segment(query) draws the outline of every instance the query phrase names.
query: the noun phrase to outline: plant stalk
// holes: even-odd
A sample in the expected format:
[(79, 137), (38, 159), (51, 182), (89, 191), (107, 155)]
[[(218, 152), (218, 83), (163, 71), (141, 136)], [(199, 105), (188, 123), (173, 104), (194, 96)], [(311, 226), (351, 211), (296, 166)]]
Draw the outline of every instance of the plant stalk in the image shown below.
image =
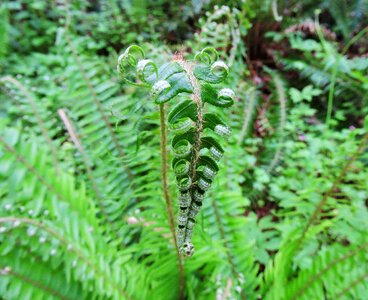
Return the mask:
[(165, 121), (166, 117), (165, 104), (160, 104), (160, 137), (161, 159), (161, 166), (162, 184), (163, 190), (168, 216), (170, 229), (174, 243), (177, 255), (178, 260), (179, 280), (179, 295), (178, 299), (183, 299), (183, 295), (185, 283), (184, 269), (182, 257), (180, 254), (177, 243), (174, 218), (173, 204), (172, 200), (170, 196), (169, 187), (168, 169), (169, 165), (168, 163), (167, 140), (167, 130)]
[(243, 143), (245, 136), (248, 130), (254, 106), (255, 98), (255, 87), (252, 87), (249, 92), (250, 94), (249, 102), (244, 105), (244, 120), (243, 125), (239, 136), (238, 143), (236, 144), (240, 145)]

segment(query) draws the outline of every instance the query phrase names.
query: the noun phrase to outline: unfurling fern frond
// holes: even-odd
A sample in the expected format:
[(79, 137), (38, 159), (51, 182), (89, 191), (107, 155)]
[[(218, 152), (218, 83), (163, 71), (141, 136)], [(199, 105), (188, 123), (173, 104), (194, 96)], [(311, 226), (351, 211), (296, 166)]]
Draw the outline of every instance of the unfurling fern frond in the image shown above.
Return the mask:
[(227, 77), (229, 70), (228, 66), (220, 60), (216, 50), (209, 47), (204, 49), (195, 56), (195, 62), (188, 62), (180, 55), (175, 55), (173, 60), (158, 67), (152, 60), (146, 59), (143, 50), (138, 46), (132, 45), (119, 57), (117, 69), (120, 75), (126, 82), (138, 86), (150, 88), (152, 99), (162, 107), (167, 102), (179, 96), (183, 98), (172, 109), (168, 115), (168, 122), (174, 136), (171, 142), (174, 156), (172, 166), (177, 180), (179, 205), (177, 232), (177, 244), (183, 254), (189, 256), (193, 254), (194, 248), (191, 242), (192, 231), (195, 224), (196, 216), (201, 208), (205, 193), (210, 187), (216, 174), (219, 170), (218, 163), (224, 152), (216, 136), (225, 137), (230, 135), (230, 129), (217, 114), (205, 112), (205, 102), (221, 108), (226, 108), (232, 106), (234, 99), (234, 92), (229, 88), (218, 89), (214, 85), (220, 83)]

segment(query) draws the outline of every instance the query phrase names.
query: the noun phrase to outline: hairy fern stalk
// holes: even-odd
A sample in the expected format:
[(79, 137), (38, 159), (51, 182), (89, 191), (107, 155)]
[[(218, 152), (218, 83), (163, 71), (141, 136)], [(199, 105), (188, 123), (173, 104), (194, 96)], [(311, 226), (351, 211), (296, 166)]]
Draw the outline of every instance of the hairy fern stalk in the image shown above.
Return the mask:
[(218, 137), (227, 138), (230, 134), (230, 129), (216, 113), (206, 113), (204, 104), (208, 103), (221, 109), (230, 107), (234, 101), (234, 92), (228, 88), (220, 88), (216, 85), (223, 82), (229, 72), (228, 66), (220, 60), (217, 51), (213, 48), (208, 47), (195, 55), (195, 61), (186, 61), (181, 54), (174, 55), (172, 60), (158, 67), (152, 60), (145, 58), (144, 52), (140, 46), (132, 45), (119, 57), (117, 69), (122, 79), (131, 84), (151, 89), (151, 96), (155, 103), (162, 106), (171, 100), (177, 100), (168, 115), (169, 128), (174, 132), (171, 143), (173, 154), (172, 166), (177, 180), (179, 213), (177, 217), (176, 238), (181, 253), (190, 256), (194, 254), (194, 247), (191, 241), (193, 229), (196, 221), (196, 217), (201, 208), (204, 197), (219, 170), (218, 163), (225, 152), (218, 140)]

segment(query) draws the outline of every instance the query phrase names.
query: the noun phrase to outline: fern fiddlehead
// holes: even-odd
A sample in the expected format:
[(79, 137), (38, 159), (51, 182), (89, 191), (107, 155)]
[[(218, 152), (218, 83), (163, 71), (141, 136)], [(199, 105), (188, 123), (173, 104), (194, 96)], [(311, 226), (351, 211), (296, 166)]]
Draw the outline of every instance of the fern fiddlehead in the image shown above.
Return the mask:
[(181, 252), (189, 257), (195, 252), (191, 240), (196, 217), (202, 206), (202, 202), (216, 175), (219, 170), (218, 163), (224, 153), (224, 149), (218, 141), (218, 137), (228, 137), (231, 133), (230, 129), (222, 119), (215, 113), (206, 113), (205, 108), (206, 103), (223, 109), (229, 107), (233, 104), (235, 95), (231, 89), (227, 88), (220, 89), (217, 85), (225, 79), (229, 72), (228, 66), (220, 60), (217, 51), (213, 48), (205, 48), (195, 56), (195, 60), (190, 62), (183, 59), (182, 55), (176, 54), (171, 61), (158, 67), (152, 60), (146, 59), (143, 49), (133, 44), (119, 57), (117, 69), (121, 78), (130, 84), (151, 89), (151, 96), (156, 104), (162, 105), (171, 100), (178, 98), (179, 102), (174, 105), (168, 115), (168, 123), (173, 135), (171, 143), (174, 158), (171, 164), (176, 177), (178, 190), (178, 203), (179, 209), (176, 232), (177, 244)]

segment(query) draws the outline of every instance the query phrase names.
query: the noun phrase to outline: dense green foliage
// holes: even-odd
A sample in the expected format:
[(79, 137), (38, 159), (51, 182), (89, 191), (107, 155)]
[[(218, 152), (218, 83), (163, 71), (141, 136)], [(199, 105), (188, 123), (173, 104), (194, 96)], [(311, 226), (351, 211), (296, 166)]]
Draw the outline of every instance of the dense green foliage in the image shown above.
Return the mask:
[(368, 292), (368, 56), (368, 8), (365, 0), (283, 1), (179, 1), (71, 0), (67, 1), (15, 0), (0, 3), (0, 299), (267, 299), (271, 300), (306, 299), (366, 299)]

